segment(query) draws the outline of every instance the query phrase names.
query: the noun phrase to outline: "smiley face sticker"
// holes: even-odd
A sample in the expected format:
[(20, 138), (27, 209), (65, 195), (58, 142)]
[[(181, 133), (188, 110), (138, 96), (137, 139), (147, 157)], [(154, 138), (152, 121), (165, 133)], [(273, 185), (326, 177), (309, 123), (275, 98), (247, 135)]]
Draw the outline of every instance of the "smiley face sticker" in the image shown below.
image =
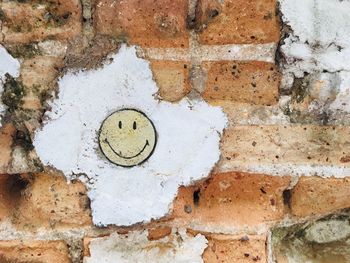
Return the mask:
[(154, 126), (151, 120), (141, 111), (134, 109), (121, 109), (108, 116), (103, 122), (100, 129), (99, 138), (99, 144), (102, 151), (108, 160), (117, 165), (125, 167), (130, 167), (138, 165), (146, 161), (152, 154), (155, 148), (157, 141), (157, 134)]

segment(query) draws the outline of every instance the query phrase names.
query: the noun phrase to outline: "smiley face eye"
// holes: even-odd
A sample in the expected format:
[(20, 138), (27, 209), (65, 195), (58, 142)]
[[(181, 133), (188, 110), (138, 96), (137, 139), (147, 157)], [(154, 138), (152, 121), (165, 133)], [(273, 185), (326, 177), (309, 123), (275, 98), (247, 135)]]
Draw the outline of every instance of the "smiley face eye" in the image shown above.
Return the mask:
[(133, 129), (136, 130), (137, 126), (136, 122), (134, 120), (133, 125)]
[(118, 124), (119, 129), (122, 129), (122, 122), (120, 120)]

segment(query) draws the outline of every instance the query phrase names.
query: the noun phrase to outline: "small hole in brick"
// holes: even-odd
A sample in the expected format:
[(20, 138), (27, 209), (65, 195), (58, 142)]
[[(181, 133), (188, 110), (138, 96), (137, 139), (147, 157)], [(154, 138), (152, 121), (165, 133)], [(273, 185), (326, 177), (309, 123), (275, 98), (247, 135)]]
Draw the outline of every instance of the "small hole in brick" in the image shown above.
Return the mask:
[(292, 192), (290, 189), (286, 189), (285, 191), (284, 189), (282, 196), (283, 194), (283, 199), (284, 205), (288, 205), (289, 208), (291, 208), (291, 204)]
[(261, 186), (260, 191), (264, 194), (266, 194), (266, 192), (263, 186), (262, 188)]
[(211, 10), (210, 9), (209, 17), (212, 18), (213, 18), (219, 15), (219, 11), (215, 9)]
[(192, 212), (192, 208), (191, 205), (185, 205), (184, 207), (184, 211), (189, 214), (190, 213)]
[(11, 175), (7, 180), (7, 187), (9, 191), (12, 195), (17, 195), (19, 194), (26, 189), (30, 181), (25, 178), (22, 178), (21, 175), (17, 174), (14, 175)]
[(194, 205), (198, 206), (199, 205), (200, 193), (200, 189), (199, 189), (193, 192), (193, 201)]

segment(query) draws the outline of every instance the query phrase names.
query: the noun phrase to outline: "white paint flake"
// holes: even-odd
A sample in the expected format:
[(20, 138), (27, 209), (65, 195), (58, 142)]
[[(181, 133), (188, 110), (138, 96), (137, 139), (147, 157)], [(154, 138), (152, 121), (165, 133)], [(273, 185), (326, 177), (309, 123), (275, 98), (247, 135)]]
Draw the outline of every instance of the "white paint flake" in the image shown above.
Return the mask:
[[(13, 77), (17, 77), (19, 76), (19, 72), (20, 64), (18, 60), (14, 58), (8, 53), (4, 47), (0, 45), (0, 98), (3, 91), (3, 82), (5, 81), (5, 77), (6, 73), (10, 74)], [(0, 102), (0, 121), (5, 108), (1, 101)], [(1, 124), (0, 122), (0, 126), (1, 128)]]
[(344, 70), (350, 70), (349, 58), (350, 56), (350, 21), (349, 17), (350, 1), (328, 0), (280, 0), (281, 11), (283, 15), (283, 21), (292, 28), (292, 32), (281, 47), (281, 49), (290, 67), (286, 67), (298, 77), (302, 77), (305, 72), (320, 71), (325, 70), (330, 72), (334, 72)]
[(179, 233), (160, 239), (161, 240), (149, 241), (147, 238), (147, 232), (130, 232), (126, 235), (119, 235), (115, 233), (108, 237), (98, 238), (91, 241), (89, 246), (90, 250), (90, 256), (84, 258), (84, 263), (116, 263), (114, 262), (123, 263), (139, 262), (148, 263), (183, 263), (187, 262), (194, 263), (199, 263), (203, 262), (201, 255), (203, 254), (204, 250), (207, 246), (207, 240), (203, 235), (199, 234), (194, 237), (188, 236), (183, 229)]
[[(202, 101), (192, 101), (186, 98), (175, 104), (155, 100), (154, 95), (158, 90), (147, 61), (136, 57), (135, 47), (122, 46), (118, 53), (112, 56), (112, 61), (101, 69), (67, 74), (59, 82), (59, 91), (58, 98), (52, 102), (52, 110), (46, 113), (46, 120), (42, 129), (36, 132), (34, 143), (37, 152), (43, 163), (63, 171), (68, 178), (83, 174), (88, 178), (89, 196), (92, 202), (93, 222), (98, 225), (116, 224), (121, 225), (128, 225), (161, 217), (168, 213), (179, 186), (187, 185), (196, 180), (207, 177), (215, 163), (220, 159), (219, 143), (221, 134), (226, 125), (227, 120), (220, 107), (213, 107)], [(158, 135), (158, 140), (154, 153), (144, 164), (130, 168), (123, 168), (108, 161), (102, 154), (98, 145), (98, 132), (103, 120), (113, 112), (122, 108), (135, 108), (141, 110), (154, 122)]]

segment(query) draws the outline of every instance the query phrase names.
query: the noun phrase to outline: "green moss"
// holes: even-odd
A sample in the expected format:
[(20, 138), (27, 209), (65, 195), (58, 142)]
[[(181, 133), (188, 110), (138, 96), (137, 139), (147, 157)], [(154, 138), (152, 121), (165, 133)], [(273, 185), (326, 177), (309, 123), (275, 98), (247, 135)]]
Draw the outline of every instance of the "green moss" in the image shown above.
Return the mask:
[(13, 46), (8, 48), (9, 53), (14, 57), (17, 58), (23, 58), (28, 59), (38, 55), (41, 55), (41, 51), (38, 48), (36, 44), (37, 43), (31, 43), (29, 44), (19, 45)]
[(2, 9), (0, 7), (0, 20), (5, 20), (6, 19), (6, 15)]
[(51, 98), (51, 96), (50, 92), (46, 91), (48, 90), (44, 90), (40, 92), (39, 97), (41, 104), (42, 105), (44, 105), (46, 101), (50, 98)]
[[(337, 262), (337, 263), (350, 262), (348, 261), (350, 254), (349, 247), (350, 237), (347, 237), (336, 240), (332, 239), (328, 242), (324, 243), (317, 242), (316, 240), (309, 239), (307, 233), (314, 224), (320, 222), (324, 222), (337, 220), (346, 221), (350, 220), (349, 210), (343, 210), (336, 214), (329, 215), (315, 221), (311, 220), (310, 221), (285, 227), (276, 228), (272, 230), (272, 247), (274, 252), (274, 256), (277, 260), (279, 256), (290, 258), (294, 262), (332, 263)], [(333, 229), (336, 231), (343, 231), (339, 229)], [(320, 235), (324, 235), (324, 233), (320, 233)]]
[(28, 152), (34, 149), (34, 147), (28, 131), (27, 129), (23, 129), (21, 130), (17, 130), (15, 135), (14, 138), (14, 145), (21, 146), (22, 149), (26, 152)]
[(48, 27), (59, 27), (64, 25), (68, 22), (70, 17), (71, 17), (71, 12), (68, 12), (60, 13), (57, 7), (58, 6), (53, 4), (48, 6), (47, 5), (46, 11), (47, 9), (47, 13), (45, 13), (44, 18), (44, 19), (46, 22)]
[(116, 43), (128, 43), (129, 39), (126, 33), (125, 32), (121, 32), (121, 33), (117, 35), (114, 37), (114, 41), (116, 41)]
[(308, 77), (307, 76), (303, 78), (296, 78), (294, 81), (292, 88), (292, 101), (296, 101), (298, 103), (302, 102), (306, 97), (308, 94), (308, 90), (310, 82)]
[(12, 112), (19, 108), (23, 104), (22, 100), (26, 93), (25, 90), (25, 86), (19, 81), (13, 78), (10, 74), (6, 74), (5, 77), (4, 89), (2, 97), (2, 101), (8, 108), (8, 112)]

